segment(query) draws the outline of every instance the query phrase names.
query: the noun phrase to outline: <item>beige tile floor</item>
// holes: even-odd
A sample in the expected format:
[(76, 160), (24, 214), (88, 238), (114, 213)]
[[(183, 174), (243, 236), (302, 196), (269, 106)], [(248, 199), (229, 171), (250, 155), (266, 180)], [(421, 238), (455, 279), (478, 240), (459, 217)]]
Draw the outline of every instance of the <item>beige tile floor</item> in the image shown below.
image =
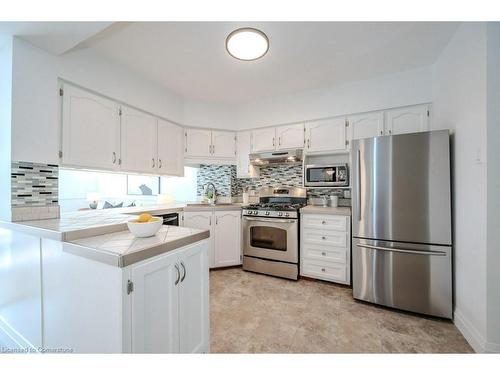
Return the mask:
[(469, 353), (473, 351), (458, 330), (450, 321), (419, 316), (379, 307), (353, 300), (350, 289), (335, 284), (301, 279), (297, 282), (246, 272), (239, 268), (210, 271), (211, 352), (218, 353)]

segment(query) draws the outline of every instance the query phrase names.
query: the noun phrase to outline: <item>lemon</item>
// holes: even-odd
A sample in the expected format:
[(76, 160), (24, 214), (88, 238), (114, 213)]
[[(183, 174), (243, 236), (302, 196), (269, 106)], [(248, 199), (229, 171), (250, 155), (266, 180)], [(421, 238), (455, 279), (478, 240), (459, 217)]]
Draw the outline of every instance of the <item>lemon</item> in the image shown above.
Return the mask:
[(152, 215), (148, 213), (144, 213), (140, 215), (137, 220), (138, 223), (144, 223), (148, 222), (152, 219)]

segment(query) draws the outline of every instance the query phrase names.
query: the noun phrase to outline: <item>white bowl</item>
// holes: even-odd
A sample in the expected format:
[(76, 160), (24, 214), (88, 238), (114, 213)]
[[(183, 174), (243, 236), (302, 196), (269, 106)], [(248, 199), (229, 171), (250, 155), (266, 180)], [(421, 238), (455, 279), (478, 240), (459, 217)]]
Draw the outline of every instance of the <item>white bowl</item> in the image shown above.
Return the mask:
[(134, 219), (127, 222), (127, 225), (131, 233), (135, 236), (141, 238), (154, 236), (160, 229), (162, 227), (163, 221), (162, 219), (157, 217), (153, 217), (154, 220), (147, 222), (143, 222), (141, 223)]

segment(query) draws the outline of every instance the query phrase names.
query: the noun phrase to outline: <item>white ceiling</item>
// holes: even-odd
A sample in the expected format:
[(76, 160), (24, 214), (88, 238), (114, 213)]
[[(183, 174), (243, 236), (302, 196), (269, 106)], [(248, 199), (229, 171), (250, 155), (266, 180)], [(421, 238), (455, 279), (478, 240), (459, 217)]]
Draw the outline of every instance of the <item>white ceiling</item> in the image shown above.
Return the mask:
[(57, 55), (61, 54), (73, 48), (83, 41), (103, 30), (112, 24), (111, 22), (0, 22), (0, 35), (8, 35), (17, 36), (40, 48)]
[[(0, 34), (16, 35), (54, 54), (71, 53), (71, 49), (92, 49), (103, 56), (127, 67), (185, 97), (230, 104), (238, 104), (268, 97), (288, 94), (309, 89), (326, 87), (394, 73), (433, 64), (457, 28), (458, 23), (428, 22), (262, 22), (137, 22), (133, 23), (85, 22), (0, 22)], [(255, 27), (265, 32), (270, 40), (270, 50), (262, 59), (255, 61), (241, 61), (233, 58), (225, 51), (225, 38), (232, 30), (245, 26)]]
[[(173, 22), (149, 23), (116, 24), (84, 43), (85, 47), (91, 48), (184, 96), (203, 100), (235, 104), (315, 88), (331, 86), (346, 82), (361, 80), (429, 65), (434, 62), (457, 28), (458, 23), (404, 22), (264, 22), (260, 23), (210, 22)], [(237, 60), (229, 56), (225, 49), (225, 38), (233, 29), (250, 25), (264, 31), (270, 39), (269, 53), (259, 60), (250, 62)]]

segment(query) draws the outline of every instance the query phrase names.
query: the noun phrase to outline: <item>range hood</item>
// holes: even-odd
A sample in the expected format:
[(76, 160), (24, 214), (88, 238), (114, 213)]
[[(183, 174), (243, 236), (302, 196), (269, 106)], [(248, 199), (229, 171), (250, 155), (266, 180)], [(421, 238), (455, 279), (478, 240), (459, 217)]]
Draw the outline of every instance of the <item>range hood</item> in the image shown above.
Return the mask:
[(294, 150), (259, 153), (250, 154), (250, 164), (256, 166), (276, 165), (285, 164), (300, 164), (302, 161), (302, 156), (303, 152), (302, 149), (294, 149)]

